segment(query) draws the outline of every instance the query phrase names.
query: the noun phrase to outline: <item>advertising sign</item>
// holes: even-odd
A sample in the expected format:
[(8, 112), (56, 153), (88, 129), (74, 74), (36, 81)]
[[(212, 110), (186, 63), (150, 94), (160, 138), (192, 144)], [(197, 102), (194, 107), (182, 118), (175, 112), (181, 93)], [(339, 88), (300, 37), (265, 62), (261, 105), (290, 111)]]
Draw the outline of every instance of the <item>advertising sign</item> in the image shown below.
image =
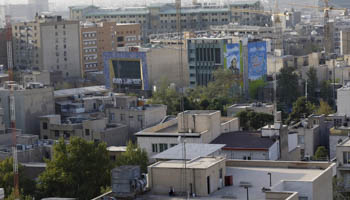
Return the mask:
[(227, 44), (226, 46), (226, 50), (225, 59), (226, 59), (225, 63), (225, 67), (229, 69), (234, 73), (232, 74), (239, 74), (240, 70), (241, 72), (240, 61), (240, 44), (236, 44), (238, 43), (234, 44)]
[(267, 73), (267, 59), (266, 42), (262, 41), (263, 42), (252, 42), (248, 43), (248, 76), (249, 80), (255, 80), (263, 78)]

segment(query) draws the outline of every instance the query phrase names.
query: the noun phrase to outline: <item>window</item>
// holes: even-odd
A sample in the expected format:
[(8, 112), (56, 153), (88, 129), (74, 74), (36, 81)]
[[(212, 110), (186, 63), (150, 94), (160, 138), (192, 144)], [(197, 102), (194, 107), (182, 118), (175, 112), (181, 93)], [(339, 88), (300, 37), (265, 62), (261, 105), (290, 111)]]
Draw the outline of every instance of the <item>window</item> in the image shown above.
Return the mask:
[(46, 130), (47, 130), (48, 126), (47, 127), (47, 122), (43, 122), (43, 129)]
[(123, 121), (125, 120), (125, 114), (120, 114), (120, 120)]
[(109, 116), (110, 121), (114, 121), (115, 119), (115, 113), (110, 113)]
[(168, 149), (168, 144), (159, 144), (159, 152), (162, 152)]
[(89, 136), (90, 134), (90, 130), (89, 129), (85, 129), (85, 136)]
[(178, 144), (170, 144), (170, 148), (176, 146)]
[(58, 130), (55, 130), (54, 133), (55, 133), (55, 137), (58, 138), (60, 135)]
[(343, 152), (343, 164), (350, 164), (350, 152)]
[(156, 144), (152, 144), (152, 152), (158, 152), (158, 145)]
[(219, 173), (219, 177), (220, 179), (223, 178), (223, 170), (224, 169), (220, 168)]
[(70, 137), (70, 133), (69, 133), (66, 131), (65, 130), (63, 134), (65, 139), (68, 139)]
[(221, 62), (221, 55), (220, 48), (215, 48), (215, 62), (216, 64), (220, 64)]
[(298, 144), (304, 144), (304, 135), (298, 135)]
[(117, 36), (117, 41), (119, 42), (123, 42), (124, 41), (124, 37), (123, 36), (119, 36), (118, 38)]

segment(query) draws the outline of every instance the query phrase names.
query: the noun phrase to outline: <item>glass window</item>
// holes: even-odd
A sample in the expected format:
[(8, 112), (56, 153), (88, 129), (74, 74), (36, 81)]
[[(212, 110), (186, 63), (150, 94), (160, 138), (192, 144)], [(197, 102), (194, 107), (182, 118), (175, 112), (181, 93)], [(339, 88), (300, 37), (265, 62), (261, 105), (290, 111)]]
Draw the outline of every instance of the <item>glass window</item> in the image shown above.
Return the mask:
[(168, 149), (168, 144), (159, 144), (159, 152), (162, 152)]
[(46, 130), (47, 130), (48, 126), (47, 127), (47, 122), (43, 122), (43, 129)]
[(90, 130), (89, 129), (85, 129), (85, 135), (88, 136), (90, 135)]
[(158, 145), (156, 144), (152, 144), (152, 152), (158, 152)]

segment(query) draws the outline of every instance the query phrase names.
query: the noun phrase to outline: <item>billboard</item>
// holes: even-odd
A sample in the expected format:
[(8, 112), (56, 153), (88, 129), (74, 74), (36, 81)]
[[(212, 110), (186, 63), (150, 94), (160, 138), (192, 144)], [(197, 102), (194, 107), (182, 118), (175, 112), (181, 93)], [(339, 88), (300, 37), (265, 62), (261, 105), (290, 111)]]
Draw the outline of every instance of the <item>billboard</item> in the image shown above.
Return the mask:
[(240, 44), (236, 43), (234, 44), (228, 44), (226, 45), (225, 62), (225, 67), (231, 70), (234, 74), (239, 74), (236, 72), (242, 72), (240, 58), (241, 57)]
[(249, 42), (248, 45), (248, 79), (251, 80), (255, 80), (260, 79), (266, 76), (267, 72), (267, 53), (266, 42), (264, 41), (261, 41), (257, 42)]
[(134, 51), (130, 52), (126, 51), (120, 52), (103, 52), (104, 68), (104, 72), (106, 84), (106, 88), (116, 88), (118, 87), (132, 89), (149, 90), (148, 77), (147, 65), (146, 56), (146, 52), (142, 52)]

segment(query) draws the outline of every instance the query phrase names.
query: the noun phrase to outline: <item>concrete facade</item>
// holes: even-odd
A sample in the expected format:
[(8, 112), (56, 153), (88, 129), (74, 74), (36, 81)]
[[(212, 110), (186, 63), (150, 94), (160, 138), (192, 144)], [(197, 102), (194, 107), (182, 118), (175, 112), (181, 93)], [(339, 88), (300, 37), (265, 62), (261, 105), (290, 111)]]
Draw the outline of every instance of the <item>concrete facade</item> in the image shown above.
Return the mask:
[(115, 124), (110, 124), (106, 118), (98, 119), (87, 119), (71, 118), (69, 123), (62, 123), (59, 115), (49, 115), (40, 117), (40, 137), (44, 139), (52, 139), (56, 140), (62, 137), (68, 141), (70, 137), (79, 137), (89, 141), (101, 141), (106, 142), (107, 146), (121, 146), (126, 145), (129, 139), (128, 129), (125, 125)]
[[(158, 4), (152, 4), (146, 7), (116, 8), (118, 9), (104, 9), (93, 6), (76, 6), (70, 7), (70, 19), (79, 20), (84, 19), (94, 21), (103, 19), (120, 23), (140, 23), (142, 27), (145, 37), (151, 34), (176, 32), (176, 8), (174, 3), (162, 3)], [(265, 26), (265, 24), (270, 24), (270, 17), (264, 14), (256, 13), (251, 13), (248, 15), (238, 10), (241, 9), (264, 10), (263, 5), (258, 1), (254, 2), (235, 2), (222, 6), (210, 4), (197, 4), (186, 6), (182, 6), (181, 11), (181, 22), (182, 30), (190, 31), (191, 30), (203, 30), (207, 29), (212, 25), (222, 25), (232, 23), (237, 23), (243, 25), (254, 25)]]
[[(218, 157), (201, 157), (187, 162), (187, 166), (185, 170), (182, 161), (164, 161), (158, 162), (148, 167), (148, 179), (149, 187), (154, 194), (168, 194), (171, 188), (174, 188), (175, 194), (184, 194), (188, 192), (197, 196), (207, 196), (219, 189), (224, 187), (224, 179), (226, 172), (225, 159)], [(187, 185), (183, 187), (183, 184), (185, 177)], [(186, 172), (186, 176), (182, 175)]]
[(77, 78), (81, 77), (81, 72), (80, 68), (81, 64), (80, 56), (75, 56), (77, 52), (80, 54), (79, 21), (64, 21), (61, 16), (47, 17), (49, 16), (37, 16), (35, 21), (18, 23), (12, 25), (13, 46), (14, 56), (14, 66), (23, 69), (35, 69), (43, 71), (58, 71), (62, 72), (64, 78), (70, 78), (72, 77)]
[(106, 108), (106, 116), (109, 120), (110, 123), (116, 123), (125, 124), (129, 129), (129, 133), (135, 133), (144, 129), (155, 125), (161, 122), (166, 116), (166, 111), (167, 107), (164, 105), (138, 105), (139, 101), (138, 101), (137, 97), (129, 96), (115, 96), (115, 105)]
[(9, 98), (10, 94), (10, 87), (14, 88), (13, 92), (15, 100), (15, 106), (16, 128), (21, 129), (24, 134), (39, 134), (40, 128), (39, 124), (38, 117), (44, 115), (54, 113), (54, 107), (53, 88), (49, 87), (29, 88), (23, 88), (22, 86), (15, 84), (5, 84), (4, 87), (0, 88), (0, 103), (4, 110), (4, 117), (5, 127), (8, 128), (10, 127), (10, 102)]

